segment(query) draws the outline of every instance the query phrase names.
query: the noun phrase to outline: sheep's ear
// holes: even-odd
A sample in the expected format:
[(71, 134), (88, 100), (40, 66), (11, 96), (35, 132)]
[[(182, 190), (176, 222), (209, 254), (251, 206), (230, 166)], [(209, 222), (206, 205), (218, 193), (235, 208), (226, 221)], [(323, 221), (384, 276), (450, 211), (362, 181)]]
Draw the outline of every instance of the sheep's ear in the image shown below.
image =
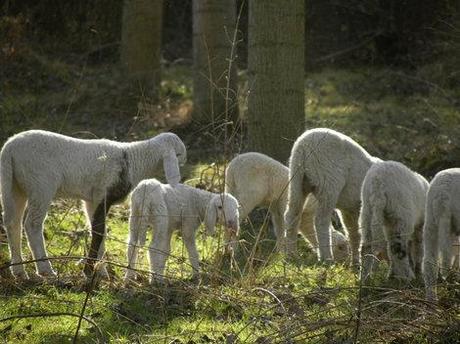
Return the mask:
[(215, 233), (215, 229), (217, 218), (217, 212), (214, 206), (213, 202), (210, 202), (207, 207), (204, 221), (206, 232), (209, 235), (214, 235)]
[(179, 183), (181, 178), (178, 160), (175, 154), (171, 152), (169, 152), (163, 156), (163, 166), (165, 174), (167, 181), (170, 185), (175, 185)]

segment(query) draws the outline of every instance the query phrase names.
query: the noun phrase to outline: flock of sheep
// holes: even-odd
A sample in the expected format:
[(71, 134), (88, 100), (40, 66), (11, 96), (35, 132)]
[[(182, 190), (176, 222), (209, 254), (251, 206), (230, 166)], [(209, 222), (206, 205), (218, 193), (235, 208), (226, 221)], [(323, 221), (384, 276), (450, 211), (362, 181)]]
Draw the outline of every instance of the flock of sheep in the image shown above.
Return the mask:
[[(8, 237), (12, 274), (19, 279), (29, 279), (22, 262), (21, 241), (23, 223), (36, 266), (37, 278), (56, 276), (47, 255), (43, 235), (43, 224), (52, 200), (59, 197), (82, 199), (93, 235), (84, 271), (89, 278), (94, 271), (94, 264), (105, 252), (105, 218), (111, 206), (122, 201), (132, 191), (127, 255), (128, 266), (125, 278), (126, 283), (136, 278), (136, 262), (139, 247), (144, 245), (148, 227), (155, 228), (149, 248), (149, 257), (153, 280), (161, 279), (170, 250), (171, 234), (180, 228), (193, 270), (194, 278), (199, 276), (199, 259), (195, 241), (197, 228), (204, 222), (207, 234), (213, 234), (218, 223), (225, 227), (224, 234), (227, 249), (233, 250), (238, 240), (239, 224), (255, 207), (262, 206), (269, 208), (279, 250), (295, 256), (298, 233), (302, 234), (316, 251), (321, 262), (344, 261), (351, 255), (351, 265), (361, 266), (361, 279), (367, 282), (377, 257), (387, 257), (390, 265), (389, 277), (407, 281), (423, 274), (428, 299), (435, 300), (438, 271), (444, 276), (453, 268), (459, 268), (460, 260), (454, 249), (460, 238), (460, 169), (450, 169), (439, 172), (429, 184), (425, 178), (398, 162), (381, 160), (368, 154), (360, 145), (347, 136), (330, 129), (315, 129), (307, 131), (297, 139), (292, 149), (288, 167), (260, 153), (247, 153), (236, 156), (228, 165), (225, 174), (225, 192), (218, 194), (180, 184), (180, 165), (186, 162), (186, 147), (177, 135), (164, 133), (144, 141), (125, 143), (106, 140), (83, 140), (45, 131), (33, 130), (20, 133), (10, 138), (0, 152), (0, 189), (4, 223)], [(339, 209), (347, 236), (331, 227), (331, 217), (335, 209)], [(163, 168), (168, 185), (153, 179)], [(103, 266), (99, 273), (107, 274)], [(23, 222), (26, 205), (27, 213)]]

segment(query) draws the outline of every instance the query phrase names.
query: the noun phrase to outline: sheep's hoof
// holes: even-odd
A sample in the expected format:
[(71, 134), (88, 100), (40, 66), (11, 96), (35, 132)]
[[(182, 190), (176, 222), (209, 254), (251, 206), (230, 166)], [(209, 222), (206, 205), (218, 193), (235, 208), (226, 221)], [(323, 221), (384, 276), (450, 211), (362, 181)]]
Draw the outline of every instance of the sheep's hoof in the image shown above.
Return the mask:
[(413, 279), (414, 278), (406, 277), (408, 276), (395, 275), (390, 273), (388, 277), (387, 278), (387, 283), (388, 283), (390, 287), (394, 287), (398, 289), (401, 288), (405, 287), (409, 285)]
[(99, 279), (109, 280), (110, 278), (110, 276), (107, 270), (106, 264), (105, 263), (103, 264), (96, 264), (95, 268), (96, 272), (98, 275)]
[(162, 276), (156, 275), (154, 277), (153, 275), (149, 282), (150, 287), (155, 288), (163, 288), (166, 286), (167, 282)]
[(58, 278), (57, 273), (53, 270), (45, 270), (47, 271), (42, 271), (37, 275), (43, 279), (51, 280), (56, 279)]
[(428, 302), (435, 303), (435, 304), (438, 303), (438, 299), (436, 293), (433, 291), (427, 291), (426, 294), (426, 299)]
[(34, 273), (30, 275), (29, 280), (30, 281), (34, 283), (43, 283), (46, 279), (44, 275)]
[(93, 265), (89, 264), (88, 263), (86, 259), (82, 259), (76, 264), (84, 264), (84, 275), (88, 278), (92, 278), (93, 273), (96, 273), (98, 280), (103, 280), (101, 279), (110, 280), (110, 276), (107, 270), (107, 266), (106, 263), (100, 262), (100, 261)]
[(135, 273), (134, 274), (132, 273), (130, 274), (126, 273), (124, 278), (123, 281), (123, 286), (126, 288), (133, 286), (137, 284), (137, 277)]
[(100, 278), (98, 274), (96, 273), (88, 277), (87, 275), (86, 278), (83, 284), (82, 289), (84, 291), (89, 292), (97, 288), (98, 285), (100, 281)]
[(329, 258), (321, 260), (322, 265), (326, 266), (330, 266), (334, 265), (335, 262), (334, 261), (332, 258)]
[(10, 270), (15, 279), (19, 281), (24, 280), (28, 280), (29, 278), (29, 277), (22, 265), (18, 265), (10, 267)]

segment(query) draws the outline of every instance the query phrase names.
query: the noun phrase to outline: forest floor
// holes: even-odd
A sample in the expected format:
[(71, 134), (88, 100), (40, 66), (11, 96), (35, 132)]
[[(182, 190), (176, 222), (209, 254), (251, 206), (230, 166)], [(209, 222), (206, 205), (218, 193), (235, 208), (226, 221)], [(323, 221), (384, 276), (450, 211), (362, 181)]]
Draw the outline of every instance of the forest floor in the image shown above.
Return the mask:
[[(371, 286), (363, 288), (353, 270), (343, 265), (323, 266), (317, 263), (312, 251), (303, 243), (297, 261), (287, 261), (274, 250), (274, 240), (262, 213), (254, 223), (246, 222), (236, 260), (229, 262), (216, 238), (206, 238), (201, 230), (197, 238), (204, 276), (198, 285), (190, 280), (191, 270), (179, 233), (173, 237), (173, 252), (167, 267), (167, 286), (148, 286), (145, 281), (126, 289), (121, 282), (124, 273), (128, 212), (127, 202), (112, 208), (108, 222), (107, 260), (111, 277), (88, 295), (82, 289), (81, 267), (72, 257), (84, 256), (88, 235), (78, 202), (63, 200), (54, 203), (45, 224), (47, 249), (59, 274), (59, 284), (19, 284), (6, 277), (0, 279), (0, 343), (65, 343), (74, 340), (80, 313), (84, 316), (77, 342), (154, 343), (451, 343), (460, 342), (460, 286), (457, 282), (444, 283), (440, 289), (440, 303), (436, 305), (425, 302), (423, 288), (419, 281), (403, 289), (385, 282), (387, 266), (382, 262)], [(33, 128), (47, 129), (82, 138), (103, 137), (122, 140), (142, 139), (172, 128), (185, 135), (190, 158), (184, 173), (185, 182), (194, 185), (200, 183), (215, 190), (222, 187), (222, 165), (232, 156), (224, 156), (224, 144), (216, 146), (207, 130), (189, 133), (176, 128), (190, 120), (192, 83), (190, 67), (183, 65), (170, 65), (165, 68), (159, 104), (152, 105), (140, 96), (139, 87), (128, 82), (116, 66), (62, 62), (30, 51), (10, 65), (0, 83), (0, 145), (14, 133)], [(439, 170), (460, 165), (460, 85), (441, 64), (432, 64), (416, 70), (376, 67), (362, 67), (350, 69), (325, 69), (307, 74), (305, 81), (306, 116), (307, 127), (330, 127), (353, 137), (373, 155), (403, 162), (430, 178)], [(241, 72), (241, 110), (245, 111), (247, 84)], [(6, 262), (7, 247), (4, 241), (0, 248), (0, 264)], [(142, 275), (147, 279), (146, 251), (142, 250)], [(243, 138), (235, 152), (245, 149)], [(32, 259), (24, 242), (25, 258)], [(33, 264), (27, 264), (27, 270), (33, 272)]]

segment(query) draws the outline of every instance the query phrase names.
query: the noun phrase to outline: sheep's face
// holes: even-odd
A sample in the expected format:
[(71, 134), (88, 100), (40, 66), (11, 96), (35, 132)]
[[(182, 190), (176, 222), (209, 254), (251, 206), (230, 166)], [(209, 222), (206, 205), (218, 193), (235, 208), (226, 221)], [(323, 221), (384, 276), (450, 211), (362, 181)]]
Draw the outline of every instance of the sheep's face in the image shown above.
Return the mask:
[(177, 135), (169, 133), (172, 143), (173, 148), (176, 156), (178, 160), (179, 165), (182, 166), (185, 164), (187, 159), (186, 148), (184, 144), (180, 138)]
[(179, 145), (179, 142), (175, 148), (175, 153), (178, 160), (178, 162), (180, 166), (184, 166), (186, 162), (187, 158), (186, 149), (181, 140)]
[(154, 139), (162, 143), (162, 147), (163, 151), (162, 152), (163, 156), (167, 156), (172, 153), (176, 156), (179, 164), (181, 166), (185, 164), (187, 159), (186, 148), (184, 144), (180, 138), (176, 135), (172, 133), (162, 133), (157, 136)]
[(238, 202), (235, 197), (229, 194), (225, 193), (218, 195), (214, 196), (211, 202), (211, 208), (213, 208), (215, 212), (216, 218), (215, 224), (220, 224), (225, 228), (224, 235), (224, 240), (227, 248), (234, 249), (236, 246), (237, 240), (239, 233), (239, 207)]

